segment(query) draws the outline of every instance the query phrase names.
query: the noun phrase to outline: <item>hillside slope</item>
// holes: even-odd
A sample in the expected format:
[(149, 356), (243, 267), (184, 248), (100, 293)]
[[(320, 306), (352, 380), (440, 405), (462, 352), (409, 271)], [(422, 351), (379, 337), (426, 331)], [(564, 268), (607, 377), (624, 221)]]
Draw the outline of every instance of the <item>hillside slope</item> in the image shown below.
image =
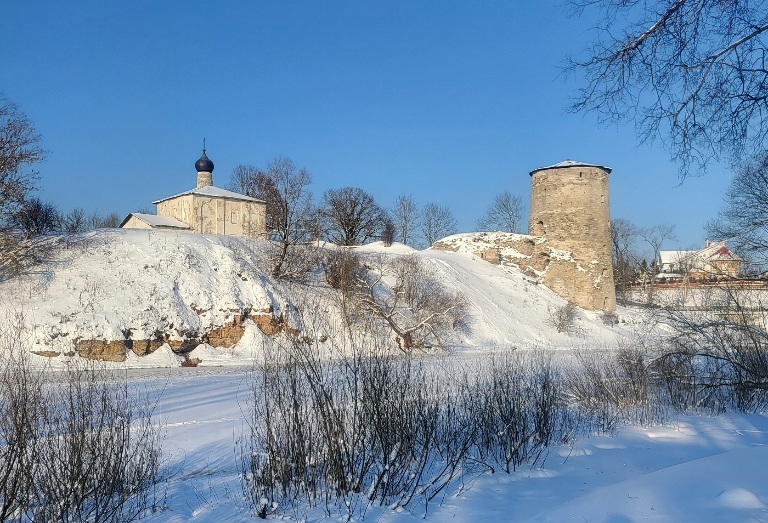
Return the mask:
[[(302, 304), (295, 292), (296, 287), (269, 278), (265, 241), (230, 237), (119, 229), (89, 234), (85, 242), (62, 252), (61, 262), (30, 277), (0, 283), (0, 320), (19, 316), (30, 334), (34, 352), (61, 360), (70, 355), (100, 350), (127, 353), (126, 366), (177, 365), (180, 359), (171, 351), (184, 352), (199, 347), (192, 354), (208, 364), (241, 363), (253, 357), (259, 336), (273, 335), (286, 326), (297, 327)], [(447, 288), (461, 292), (468, 298), (471, 330), (459, 334), (455, 341), (458, 349), (539, 346), (607, 345), (628, 333), (624, 328), (605, 326), (597, 313), (580, 312), (578, 336), (559, 333), (549, 324), (552, 311), (566, 302), (514, 268), (494, 266), (468, 253), (431, 250), (417, 251), (398, 245), (387, 248), (378, 243), (356, 249), (363, 256), (401, 256), (414, 252)], [(323, 308), (334, 315), (335, 292), (318, 275), (311, 283), (313, 294), (328, 303)]]

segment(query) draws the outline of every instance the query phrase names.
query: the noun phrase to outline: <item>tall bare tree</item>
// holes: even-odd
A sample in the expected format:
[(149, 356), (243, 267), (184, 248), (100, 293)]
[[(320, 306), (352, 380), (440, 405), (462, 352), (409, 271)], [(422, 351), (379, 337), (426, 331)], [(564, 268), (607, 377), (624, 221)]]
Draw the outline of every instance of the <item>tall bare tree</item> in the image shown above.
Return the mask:
[(323, 199), (323, 205), (321, 209), (325, 235), (328, 240), (338, 245), (351, 246), (361, 244), (371, 239), (379, 237), (387, 218), (387, 213), (378, 205), (370, 194), (357, 187), (347, 187), (325, 191)]
[(696, 169), (703, 169), (709, 160), (723, 154), (735, 160), (763, 149), (768, 133), (768, 69), (764, 63), (768, 48), (768, 3), (745, 0), (630, 0), (571, 0), (578, 10), (598, 11), (601, 17), (594, 29), (596, 36), (583, 57), (570, 59), (571, 71), (584, 76), (586, 81), (572, 107), (576, 111), (595, 111), (603, 122), (634, 120), (642, 140), (661, 138), (670, 146), (672, 157), (679, 161), (681, 178)]
[(395, 238), (404, 244), (413, 246), (415, 239), (415, 234), (420, 216), (417, 204), (410, 195), (400, 195), (396, 200), (391, 211), (391, 217), (394, 223), (397, 233)]
[(21, 273), (38, 263), (43, 252), (37, 242), (29, 241), (16, 231), (18, 225), (15, 220), (33, 188), (38, 174), (31, 167), (44, 159), (44, 152), (40, 146), (40, 138), (31, 122), (15, 103), (0, 95), (0, 281)]
[(268, 164), (266, 171), (250, 165), (238, 165), (232, 172), (229, 187), (236, 192), (266, 201), (266, 226), (277, 247), (272, 257), (272, 275), (277, 278), (295, 276), (304, 271), (305, 267), (298, 263), (300, 257), (294, 256), (297, 245), (309, 240), (314, 227), (313, 214), (312, 195), (308, 188), (311, 183), (311, 176), (305, 168), (297, 168), (291, 159), (283, 157), (277, 157)]
[(29, 168), (44, 159), (44, 152), (40, 146), (40, 136), (26, 115), (19, 109), (17, 105), (0, 95), (0, 220), (7, 220), (23, 203), (27, 195), (34, 187), (36, 173)]
[(717, 218), (707, 225), (707, 231), (711, 238), (718, 240), (728, 240), (735, 251), (752, 262), (756, 271), (764, 270), (768, 262), (768, 152), (762, 152), (750, 161), (745, 163), (736, 170), (724, 198), (724, 206)]
[(308, 188), (311, 183), (311, 174), (304, 168), (297, 168), (289, 158), (277, 157), (269, 163), (265, 174), (256, 176), (257, 196), (267, 202), (269, 229), (278, 246), (278, 250), (273, 260), (272, 272), (274, 277), (283, 277), (292, 276), (304, 271), (304, 267), (291, 262), (297, 260), (293, 252), (298, 245), (310, 239), (313, 229), (314, 208), (312, 202), (312, 195)]
[(260, 174), (264, 173), (256, 167), (251, 165), (247, 165), (239, 164), (232, 171), (228, 188), (233, 191), (242, 194), (253, 197), (257, 197), (258, 186), (256, 178)]
[(635, 276), (639, 266), (638, 257), (634, 251), (633, 248), (639, 234), (637, 226), (625, 219), (618, 218), (611, 221), (611, 234), (614, 280), (617, 298), (622, 302), (626, 302), (628, 288), (635, 280)]
[(444, 237), (455, 233), (457, 229), (457, 222), (451, 211), (448, 207), (438, 205), (434, 203), (428, 203), (423, 208), (421, 215), (421, 232), (429, 247), (438, 240)]
[(505, 191), (496, 195), (483, 216), (478, 220), (477, 225), (478, 230), (495, 230), (513, 233), (518, 231), (518, 227), (523, 216), (524, 206), (522, 198), (507, 191)]
[(653, 303), (655, 299), (654, 293), (655, 287), (655, 276), (658, 272), (659, 255), (661, 246), (665, 241), (676, 240), (675, 227), (670, 224), (658, 224), (653, 226), (638, 229), (638, 236), (652, 249), (653, 262), (646, 270), (645, 278), (648, 284), (646, 288), (647, 300), (649, 304)]

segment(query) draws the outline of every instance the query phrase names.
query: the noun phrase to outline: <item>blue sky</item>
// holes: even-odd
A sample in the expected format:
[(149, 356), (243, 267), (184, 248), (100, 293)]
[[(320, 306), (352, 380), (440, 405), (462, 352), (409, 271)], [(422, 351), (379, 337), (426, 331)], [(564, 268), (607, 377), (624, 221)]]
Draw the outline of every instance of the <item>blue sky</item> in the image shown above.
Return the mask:
[(704, 224), (717, 213), (731, 173), (715, 165), (704, 176), (689, 178), (681, 185), (663, 143), (639, 145), (632, 124), (601, 128), (593, 115), (573, 115), (564, 110), (578, 87), (578, 78), (564, 77), (560, 70), (567, 55), (578, 56), (589, 42), (593, 21), (586, 15), (571, 18), (565, 2), (540, 0), (466, 2), (403, 0), (380, 2), (340, 1), (200, 1), (6, 0), (0, 6), (0, 47), (6, 51), (0, 73), (0, 91), (22, 108), (42, 135), (48, 158), (40, 166), (39, 196), (66, 211), (79, 206), (89, 211), (126, 213), (149, 207), (152, 200), (191, 188), (195, 182), (194, 162), (200, 155), (203, 137), (215, 166), (213, 184), (225, 187), (236, 164), (266, 165), (274, 156), (285, 156), (311, 171), (315, 196), (330, 188), (359, 185), (387, 207), (401, 194), (410, 194), (419, 203), (433, 202), (451, 207), (462, 231), (471, 231), (495, 193), (507, 190), (529, 200), (529, 170), (569, 159), (611, 166), (611, 215), (645, 226), (661, 223), (676, 224), (678, 241), (665, 244), (664, 248), (685, 248), (704, 243)]

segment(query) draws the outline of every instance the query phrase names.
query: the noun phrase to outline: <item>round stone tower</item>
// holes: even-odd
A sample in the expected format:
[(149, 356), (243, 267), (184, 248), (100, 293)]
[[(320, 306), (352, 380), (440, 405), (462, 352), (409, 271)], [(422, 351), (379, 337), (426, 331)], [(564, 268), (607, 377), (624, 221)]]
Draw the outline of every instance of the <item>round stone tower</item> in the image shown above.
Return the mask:
[(214, 168), (214, 164), (207, 156), (205, 147), (204, 145), (201, 157), (196, 161), (195, 166), (197, 173), (197, 188), (200, 188), (212, 185), (212, 172)]
[(529, 226), (529, 234), (544, 238), (547, 245), (556, 250), (550, 253), (550, 263), (544, 278), (544, 284), (568, 300), (585, 309), (614, 311), (616, 303), (613, 275), (608, 189), (609, 167), (567, 160), (554, 165), (537, 169), (531, 172), (531, 192)]

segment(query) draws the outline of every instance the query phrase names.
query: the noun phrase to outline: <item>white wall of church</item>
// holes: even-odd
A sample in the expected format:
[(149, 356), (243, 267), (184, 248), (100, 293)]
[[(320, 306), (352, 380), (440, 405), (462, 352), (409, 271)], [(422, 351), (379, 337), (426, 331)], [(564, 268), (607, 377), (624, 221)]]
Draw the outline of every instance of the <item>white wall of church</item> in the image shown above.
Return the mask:
[(189, 225), (195, 233), (234, 235), (241, 236), (266, 237), (266, 204), (259, 202), (242, 201), (194, 195), (184, 195), (158, 203), (157, 215), (172, 217)]

